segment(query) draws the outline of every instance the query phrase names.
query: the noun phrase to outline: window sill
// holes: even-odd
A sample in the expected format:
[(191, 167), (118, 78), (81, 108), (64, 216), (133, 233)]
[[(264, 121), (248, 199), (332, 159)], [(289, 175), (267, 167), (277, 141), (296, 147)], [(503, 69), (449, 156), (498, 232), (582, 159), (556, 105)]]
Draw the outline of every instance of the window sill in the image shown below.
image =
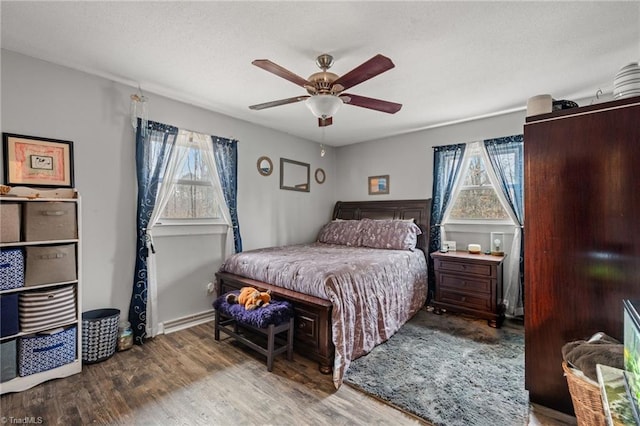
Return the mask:
[(170, 224), (157, 224), (152, 230), (153, 237), (169, 237), (178, 236), (201, 235), (226, 235), (228, 227), (226, 224), (213, 224), (191, 223), (174, 223)]
[(485, 233), (490, 230), (492, 232), (503, 232), (506, 234), (514, 234), (514, 229), (517, 225), (512, 223), (500, 222), (457, 222), (453, 223), (449, 222), (443, 224), (446, 231), (451, 232)]

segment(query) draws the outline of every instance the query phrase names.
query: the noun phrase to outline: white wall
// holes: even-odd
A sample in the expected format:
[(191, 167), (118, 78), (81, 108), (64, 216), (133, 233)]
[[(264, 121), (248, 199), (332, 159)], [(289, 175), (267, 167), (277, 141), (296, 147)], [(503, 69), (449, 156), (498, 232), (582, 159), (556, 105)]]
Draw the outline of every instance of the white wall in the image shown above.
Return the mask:
[[(1, 129), (6, 132), (74, 141), (75, 155), (75, 181), (83, 202), (83, 311), (110, 306), (121, 309), (123, 318), (127, 316), (133, 276), (135, 241), (136, 189), (134, 134), (129, 117), (129, 96), (135, 88), (12, 52), (1, 50)], [(335, 151), (328, 146), (326, 157), (320, 158), (318, 144), (146, 92), (149, 99), (150, 119), (199, 132), (238, 139), (238, 202), (239, 220), (245, 249), (310, 241), (314, 239), (321, 225), (329, 219), (335, 198), (333, 190), (336, 180)], [(210, 309), (210, 299), (203, 288), (220, 265), (220, 236), (160, 237), (157, 242), (159, 272), (160, 322)], [(311, 164), (311, 193), (279, 190), (279, 157), (283, 157)], [(270, 156), (274, 164), (274, 173), (267, 178), (257, 174), (256, 161), (262, 155)], [(312, 174), (318, 166), (325, 170), (327, 178), (323, 185), (316, 185)]]
[[(336, 148), (336, 163), (340, 185), (336, 189), (337, 200), (358, 200), (409, 199), (430, 198), (432, 193), (433, 175), (433, 147), (437, 146), (468, 142), (523, 133), (525, 111), (448, 126), (440, 127), (403, 135)], [(388, 195), (368, 195), (367, 176), (390, 175), (390, 191)]]
[[(368, 200), (430, 198), (432, 193), (433, 146), (472, 141), (523, 133), (525, 111), (337, 148), (327, 147), (327, 155), (321, 158), (319, 144), (146, 92), (149, 98), (150, 119), (187, 129), (239, 140), (238, 203), (239, 218), (245, 250), (262, 247), (313, 241), (320, 226), (329, 220), (335, 200)], [(136, 186), (133, 131), (129, 118), (129, 96), (135, 88), (11, 52), (1, 50), (1, 129), (6, 132), (74, 141), (76, 185), (83, 197), (83, 310), (105, 307), (118, 307), (126, 318), (131, 291), (135, 242)], [(161, 322), (201, 312), (210, 308), (211, 297), (206, 295), (205, 288), (222, 261), (220, 235), (158, 237), (156, 243), (159, 272), (159, 317)], [(280, 157), (311, 163), (311, 193), (279, 190), (279, 161)], [(390, 174), (390, 195), (368, 196), (367, 176)], [(270, 156), (275, 170), (268, 178), (258, 175), (255, 162), (262, 155)], [(325, 170), (326, 180), (323, 185), (316, 184), (312, 175), (319, 166)], [(463, 233), (448, 238), (463, 241), (480, 237)]]
[[(342, 147), (336, 150), (338, 177), (342, 185), (335, 189), (338, 200), (397, 199), (412, 199), (431, 198), (433, 181), (433, 147), (452, 144), (469, 142), (523, 133), (523, 128), (526, 112), (522, 111), (514, 113), (448, 126), (439, 127), (399, 136)], [(481, 243), (483, 248), (489, 246), (489, 232), (494, 231), (505, 231), (506, 251), (510, 250), (513, 231), (513, 227), (501, 227), (497, 229), (475, 226), (473, 231), (451, 232), (446, 234), (446, 239), (456, 241), (458, 250), (465, 249), (469, 243)], [(367, 176), (390, 175), (390, 191), (388, 195), (368, 195)]]

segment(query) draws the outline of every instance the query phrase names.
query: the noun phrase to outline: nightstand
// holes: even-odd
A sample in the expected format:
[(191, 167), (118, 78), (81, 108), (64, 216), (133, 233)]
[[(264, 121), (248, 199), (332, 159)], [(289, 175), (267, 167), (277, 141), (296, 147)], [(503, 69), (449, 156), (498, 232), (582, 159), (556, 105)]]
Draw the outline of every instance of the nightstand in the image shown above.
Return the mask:
[(436, 314), (441, 314), (442, 310), (464, 313), (480, 318), (487, 319), (489, 326), (499, 328), (504, 320), (504, 315), (502, 275), (504, 256), (498, 256), (482, 254), (471, 254), (467, 252), (460, 251), (447, 253), (437, 252), (431, 253), (434, 263), (434, 269), (436, 280), (435, 297), (431, 303)]

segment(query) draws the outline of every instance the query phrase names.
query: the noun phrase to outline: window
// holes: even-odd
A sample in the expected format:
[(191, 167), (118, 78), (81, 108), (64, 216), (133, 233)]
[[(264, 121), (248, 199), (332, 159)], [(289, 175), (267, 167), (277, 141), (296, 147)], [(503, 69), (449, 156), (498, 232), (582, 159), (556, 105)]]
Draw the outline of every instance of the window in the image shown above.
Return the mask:
[[(465, 221), (470, 222), (477, 221), (486, 222), (512, 222), (505, 208), (501, 197), (496, 190), (493, 182), (495, 181), (491, 175), (491, 171), (487, 169), (482, 145), (478, 143), (472, 143), (466, 149), (458, 186), (454, 190), (452, 203), (446, 215), (446, 221), (455, 222)], [(515, 158), (509, 158), (508, 154), (499, 160), (512, 163), (512, 168), (515, 169)]]
[(203, 149), (201, 144), (193, 142), (186, 138), (180, 139), (176, 142), (183, 145), (179, 148), (186, 149), (184, 164), (176, 174), (175, 186), (160, 217), (162, 224), (191, 223), (212, 223), (221, 218), (220, 208), (214, 192), (214, 184), (217, 180), (212, 178)]

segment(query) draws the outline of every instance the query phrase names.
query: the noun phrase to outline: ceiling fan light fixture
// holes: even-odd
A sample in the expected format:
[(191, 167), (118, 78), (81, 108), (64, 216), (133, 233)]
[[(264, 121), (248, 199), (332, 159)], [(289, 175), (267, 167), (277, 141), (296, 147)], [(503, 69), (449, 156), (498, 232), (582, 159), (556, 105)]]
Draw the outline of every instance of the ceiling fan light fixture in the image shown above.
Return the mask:
[(339, 97), (332, 95), (320, 94), (309, 97), (305, 102), (306, 105), (314, 116), (325, 119), (334, 115), (343, 103)]
[(322, 71), (313, 74), (306, 79), (267, 59), (258, 59), (251, 62), (254, 65), (291, 82), (305, 89), (308, 95), (294, 97), (248, 106), (252, 110), (259, 110), (303, 101), (318, 121), (318, 127), (325, 127), (333, 124), (333, 117), (343, 103), (353, 106), (393, 114), (399, 111), (403, 105), (397, 103), (351, 94), (345, 94), (344, 91), (372, 78), (395, 67), (390, 59), (380, 54), (376, 55), (342, 76), (327, 71), (333, 64), (332, 55), (323, 54), (317, 57), (317, 64)]

